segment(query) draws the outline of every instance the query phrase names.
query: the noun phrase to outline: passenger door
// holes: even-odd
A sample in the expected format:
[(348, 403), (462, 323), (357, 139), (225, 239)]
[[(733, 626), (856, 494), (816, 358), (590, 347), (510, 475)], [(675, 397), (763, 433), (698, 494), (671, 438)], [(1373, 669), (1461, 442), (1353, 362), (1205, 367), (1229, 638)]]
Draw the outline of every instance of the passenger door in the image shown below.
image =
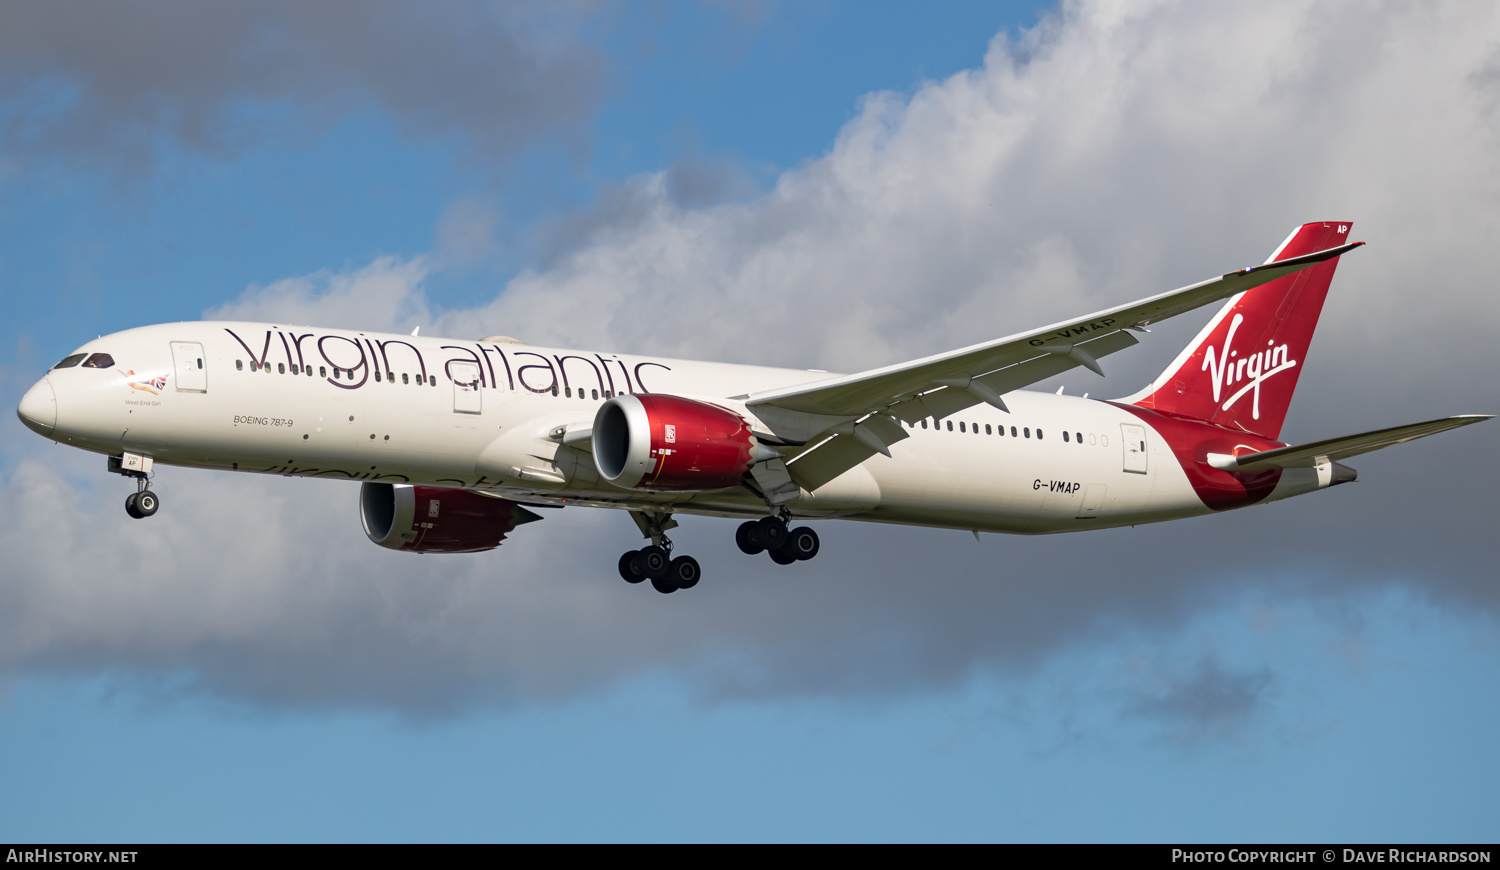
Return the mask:
[(479, 414), (482, 410), (482, 396), (480, 388), (480, 372), (477, 364), (468, 362), (454, 362), (449, 365), (450, 376), (454, 379), (454, 411), (458, 413)]
[(200, 343), (182, 342), (171, 342), (170, 346), (174, 363), (175, 386), (178, 391), (207, 392), (207, 379), (203, 348)]
[(1121, 424), (1124, 455), (1124, 472), (1147, 474), (1146, 434), (1144, 426), (1133, 424)]

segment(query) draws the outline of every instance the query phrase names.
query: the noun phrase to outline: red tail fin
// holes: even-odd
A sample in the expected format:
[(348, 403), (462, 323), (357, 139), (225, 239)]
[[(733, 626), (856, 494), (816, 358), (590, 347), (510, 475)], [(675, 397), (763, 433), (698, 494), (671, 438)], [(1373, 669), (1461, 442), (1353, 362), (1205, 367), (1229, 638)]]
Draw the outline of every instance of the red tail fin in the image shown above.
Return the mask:
[[(1232, 297), (1197, 337), (1145, 391), (1125, 400), (1142, 407), (1203, 420), (1274, 439), (1278, 438), (1337, 263), (1335, 258)], [(1347, 242), (1350, 222), (1307, 223), (1292, 233), (1266, 262), (1272, 262), (1336, 247)]]

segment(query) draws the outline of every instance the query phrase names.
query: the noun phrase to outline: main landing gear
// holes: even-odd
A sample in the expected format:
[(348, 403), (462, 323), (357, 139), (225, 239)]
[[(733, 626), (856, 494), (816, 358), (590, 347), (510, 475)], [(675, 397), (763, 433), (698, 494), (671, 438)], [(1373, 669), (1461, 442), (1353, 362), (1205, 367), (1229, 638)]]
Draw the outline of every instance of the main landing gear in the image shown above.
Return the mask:
[(773, 561), (780, 565), (789, 565), (795, 562), (809, 560), (816, 556), (820, 548), (819, 537), (814, 530), (806, 526), (788, 529), (788, 517), (779, 515), (746, 522), (740, 525), (736, 532), (736, 543), (742, 552), (752, 555), (767, 551)]
[(652, 544), (636, 551), (628, 551), (621, 556), (618, 564), (620, 576), (630, 583), (639, 583), (646, 580), (660, 593), (666, 594), (696, 586), (701, 576), (701, 569), (697, 560), (689, 556), (671, 557), (673, 545), (664, 532), (677, 525), (668, 514), (650, 514), (632, 510), (632, 516), (642, 529), (643, 535), (652, 539)]
[[(633, 584), (649, 580), (657, 591), (666, 594), (696, 586), (701, 576), (700, 564), (690, 556), (672, 557), (672, 542), (664, 533), (677, 525), (668, 514), (651, 514), (632, 510), (632, 516), (640, 527), (644, 536), (651, 538), (652, 544), (638, 550), (627, 551), (619, 557), (618, 569), (622, 578)], [(743, 523), (736, 530), (736, 544), (747, 554), (768, 553), (773, 561), (782, 566), (811, 559), (819, 553), (820, 545), (818, 534), (809, 527), (788, 528), (789, 513), (784, 510), (777, 515)]]
[(128, 496), (125, 502), (125, 509), (128, 515), (135, 519), (147, 518), (156, 514), (160, 505), (159, 496), (149, 488), (149, 472), (150, 464), (140, 462), (140, 458), (126, 453), (125, 457), (109, 457), (108, 468), (110, 472), (135, 479), (137, 486), (137, 491)]

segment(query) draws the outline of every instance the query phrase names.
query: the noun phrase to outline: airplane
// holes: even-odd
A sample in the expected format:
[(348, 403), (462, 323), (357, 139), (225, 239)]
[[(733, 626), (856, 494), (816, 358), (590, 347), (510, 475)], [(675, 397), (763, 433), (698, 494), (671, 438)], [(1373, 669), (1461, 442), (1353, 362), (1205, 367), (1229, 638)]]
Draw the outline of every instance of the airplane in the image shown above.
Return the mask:
[[(702, 569), (692, 556), (673, 554), (674, 513), (739, 519), (737, 546), (786, 566), (818, 555), (819, 536), (797, 520), (845, 519), (996, 533), (1043, 534), (1142, 524), (1209, 514), (1305, 494), (1356, 480), (1349, 457), (1489, 419), (1491, 415), (1462, 415), (1294, 445), (1277, 440), (1339, 257), (1364, 243), (1348, 241), (1349, 221), (1323, 221), (1296, 228), (1266, 261), (1173, 291), (1015, 335), (852, 375), (535, 346), (502, 335), (472, 340), (243, 322), (181, 322), (125, 330), (87, 342), (54, 366), (25, 394), (16, 410), (27, 427), (54, 441), (108, 456), (108, 470), (137, 481), (124, 507), (134, 519), (154, 516), (161, 502), (149, 483), (158, 464), (361, 482), (358, 509), (366, 537), (382, 547), (421, 554), (489, 551), (543, 508), (573, 505), (627, 510), (649, 545), (622, 553), (617, 567), (623, 579), (670, 593), (697, 585)], [(1103, 376), (1100, 359), (1135, 345), (1149, 325), (1222, 300), (1227, 302), (1157, 379), (1134, 395), (1109, 401), (1022, 389), (1080, 366)]]

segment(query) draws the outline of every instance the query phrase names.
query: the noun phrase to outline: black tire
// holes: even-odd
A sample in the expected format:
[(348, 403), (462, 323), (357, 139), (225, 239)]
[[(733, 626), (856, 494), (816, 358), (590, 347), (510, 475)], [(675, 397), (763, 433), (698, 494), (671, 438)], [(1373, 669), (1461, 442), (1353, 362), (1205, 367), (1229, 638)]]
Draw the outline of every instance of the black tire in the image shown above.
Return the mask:
[(787, 535), (787, 525), (776, 517), (765, 517), (757, 522), (756, 539), (765, 550), (773, 551), (779, 549), (785, 542)]
[(670, 558), (666, 550), (659, 546), (651, 545), (638, 551), (638, 562), (639, 570), (648, 578), (654, 581), (666, 577), (670, 564)]
[(754, 555), (763, 551), (764, 547), (757, 534), (758, 523), (754, 521), (747, 521), (738, 526), (735, 535), (736, 544), (742, 552), (748, 555)]
[(159, 508), (160, 504), (159, 498), (155, 493), (150, 490), (144, 490), (136, 494), (135, 508), (142, 518), (146, 518), (154, 515)]
[(636, 584), (641, 582), (648, 578), (640, 571), (636, 561), (638, 557), (638, 551), (628, 551), (619, 558), (619, 573), (627, 583)]
[(798, 560), (810, 560), (818, 554), (820, 547), (819, 537), (813, 529), (804, 526), (791, 530), (784, 548), (787, 551), (795, 555)]
[(139, 493), (131, 493), (127, 498), (125, 502), (125, 510), (130, 517), (136, 519), (141, 519), (143, 516), (136, 507), (136, 501)]
[(697, 585), (701, 576), (701, 569), (698, 562), (690, 556), (682, 556), (672, 560), (669, 567), (667, 579), (678, 589), (689, 589)]
[(665, 594), (669, 594), (675, 592), (678, 588), (672, 581), (670, 577), (652, 577), (651, 584), (654, 589), (660, 593)]
[(768, 551), (771, 558), (777, 565), (790, 565), (799, 560), (795, 554), (784, 548)]

